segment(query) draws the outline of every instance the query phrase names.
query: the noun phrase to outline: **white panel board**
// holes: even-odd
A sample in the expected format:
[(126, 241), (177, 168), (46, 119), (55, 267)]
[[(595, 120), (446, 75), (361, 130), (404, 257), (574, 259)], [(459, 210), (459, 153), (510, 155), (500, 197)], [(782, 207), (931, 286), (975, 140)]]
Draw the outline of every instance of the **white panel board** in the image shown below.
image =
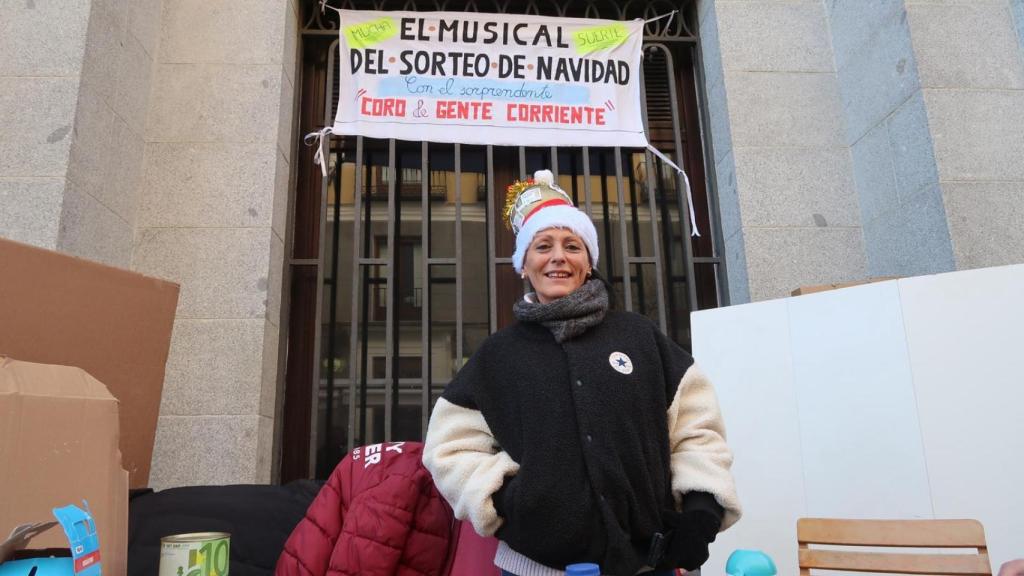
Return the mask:
[(704, 568), (704, 574), (723, 574), (728, 555), (737, 548), (757, 548), (766, 551), (776, 562), (780, 574), (795, 574), (797, 570), (795, 523), (804, 510), (799, 433), (791, 369), (786, 301), (776, 300), (767, 302), (702, 311), (691, 316), (695, 357), (715, 384), (726, 422), (729, 443), (735, 455), (734, 473), (745, 514), (736, 526), (719, 536), (711, 551), (711, 558)]
[(794, 381), (797, 394), (808, 516), (860, 518), (930, 518), (932, 514), (928, 481), (896, 282), (885, 282), (788, 299)]
[(950, 518), (975, 518), (984, 523), (994, 570), (1005, 560), (1024, 555), (1024, 368), (1024, 266), (1018, 265), (899, 280), (899, 284), (936, 517)]

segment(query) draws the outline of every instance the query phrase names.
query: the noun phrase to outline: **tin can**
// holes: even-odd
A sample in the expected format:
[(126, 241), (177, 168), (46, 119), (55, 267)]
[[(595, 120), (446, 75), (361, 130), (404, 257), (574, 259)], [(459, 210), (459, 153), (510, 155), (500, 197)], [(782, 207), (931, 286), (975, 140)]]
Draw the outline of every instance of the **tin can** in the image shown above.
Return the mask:
[(161, 538), (161, 550), (159, 566), (159, 576), (228, 576), (230, 556), (230, 534), (222, 532), (202, 532), (174, 535)]

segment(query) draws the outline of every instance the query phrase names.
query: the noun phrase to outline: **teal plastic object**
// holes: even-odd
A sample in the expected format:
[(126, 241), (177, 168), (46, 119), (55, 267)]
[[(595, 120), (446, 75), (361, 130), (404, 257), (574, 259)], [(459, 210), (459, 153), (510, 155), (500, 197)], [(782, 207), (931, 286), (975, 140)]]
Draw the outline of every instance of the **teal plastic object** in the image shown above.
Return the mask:
[(69, 557), (60, 557), (58, 558), (37, 558), (9, 561), (0, 564), (0, 576), (27, 576), (31, 574), (35, 576), (74, 576), (74, 560)]
[(759, 550), (748, 550), (740, 549), (733, 552), (727, 560), (726, 571), (729, 576), (776, 576), (777, 570), (773, 560), (765, 553)]
[(565, 576), (600, 576), (600, 569), (597, 564), (589, 563), (579, 563), (566, 566)]
[(53, 509), (52, 512), (64, 531), (69, 543), (70, 557), (42, 557), (8, 561), (0, 564), (0, 576), (102, 576), (97, 529), (87, 503), (83, 500), (84, 510), (73, 505)]
[(78, 576), (102, 576), (99, 540), (97, 528), (92, 516), (87, 501), (83, 500), (84, 510), (73, 505), (53, 509), (52, 512), (62, 527), (68, 540), (73, 562), (74, 574)]

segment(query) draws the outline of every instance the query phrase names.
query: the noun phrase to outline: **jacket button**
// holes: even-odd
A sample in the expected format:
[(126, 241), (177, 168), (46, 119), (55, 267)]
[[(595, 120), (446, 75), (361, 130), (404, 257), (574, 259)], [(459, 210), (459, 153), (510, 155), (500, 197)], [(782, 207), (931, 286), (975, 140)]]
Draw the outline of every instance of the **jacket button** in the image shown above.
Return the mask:
[(577, 387), (581, 387), (583, 386), (583, 382), (581, 380), (577, 379), (576, 381), (576, 385)]
[(589, 434), (587, 434), (586, 437), (586, 439), (588, 442), (592, 442), (592, 436)]

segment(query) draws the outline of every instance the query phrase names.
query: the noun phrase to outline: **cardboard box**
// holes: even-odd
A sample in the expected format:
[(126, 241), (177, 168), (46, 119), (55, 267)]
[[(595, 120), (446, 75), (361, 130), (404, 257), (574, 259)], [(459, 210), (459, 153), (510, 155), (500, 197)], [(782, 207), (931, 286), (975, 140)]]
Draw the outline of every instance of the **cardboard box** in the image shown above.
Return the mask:
[(147, 487), (163, 382), (179, 289), (178, 285), (59, 253), (0, 239), (0, 354), (25, 361), (79, 367), (103, 383), (120, 403), (121, 450), (132, 488)]
[(844, 288), (873, 283), (898, 279), (900, 277), (894, 276), (884, 276), (882, 277), (872, 277), (867, 279), (847, 282), (817, 285), (802, 286), (791, 292), (791, 296), (796, 296), (831, 290)]
[[(99, 536), (100, 557), (106, 574), (121, 575), (126, 573), (127, 552), (128, 473), (122, 468), (119, 448), (118, 402), (100, 382), (79, 368), (23, 362), (0, 357), (0, 463), (4, 464), (0, 478), (0, 531), (6, 533), (18, 526), (48, 518), (53, 508), (87, 500)], [(60, 531), (52, 530), (33, 537), (34, 547), (66, 547), (67, 539)]]

